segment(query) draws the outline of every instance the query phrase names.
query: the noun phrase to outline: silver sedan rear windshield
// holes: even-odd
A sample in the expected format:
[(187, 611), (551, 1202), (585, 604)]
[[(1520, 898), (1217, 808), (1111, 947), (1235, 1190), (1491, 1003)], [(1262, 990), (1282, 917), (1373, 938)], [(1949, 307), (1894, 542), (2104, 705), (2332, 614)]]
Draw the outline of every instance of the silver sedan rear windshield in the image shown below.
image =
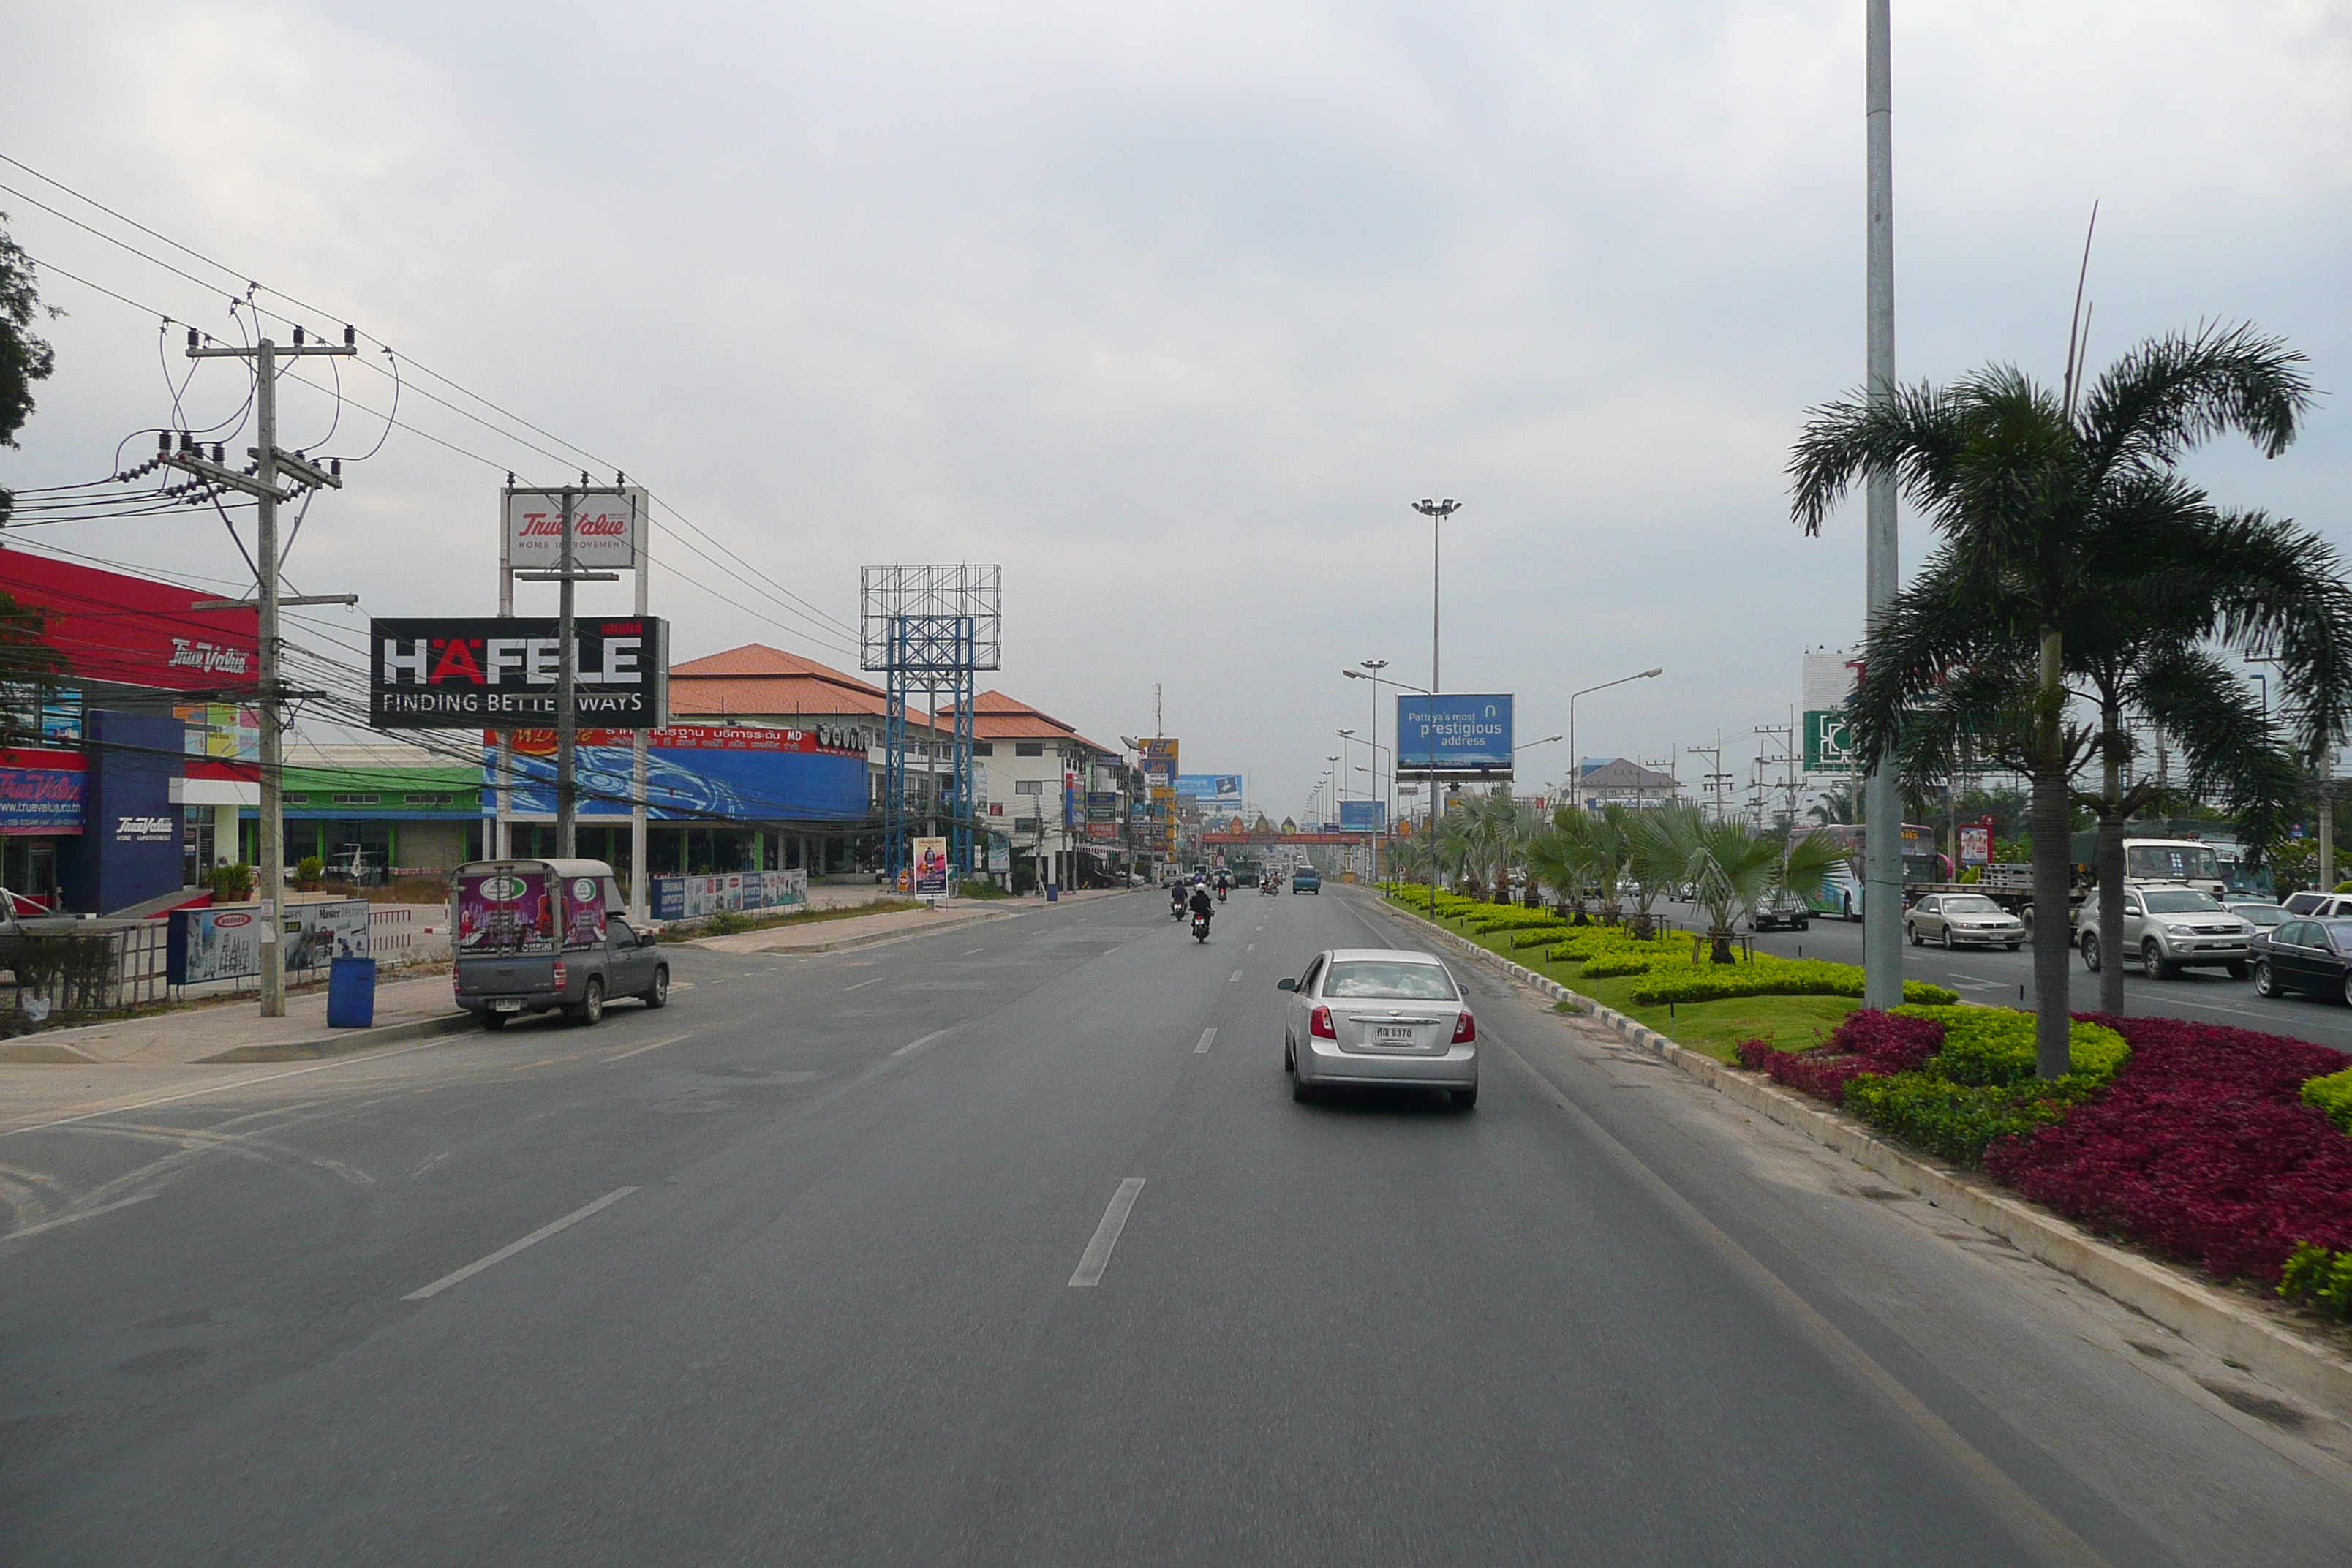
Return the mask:
[(1454, 1001), (1459, 996), (1447, 971), (1438, 964), (1393, 960), (1360, 960), (1334, 962), (1321, 994), (1335, 998)]

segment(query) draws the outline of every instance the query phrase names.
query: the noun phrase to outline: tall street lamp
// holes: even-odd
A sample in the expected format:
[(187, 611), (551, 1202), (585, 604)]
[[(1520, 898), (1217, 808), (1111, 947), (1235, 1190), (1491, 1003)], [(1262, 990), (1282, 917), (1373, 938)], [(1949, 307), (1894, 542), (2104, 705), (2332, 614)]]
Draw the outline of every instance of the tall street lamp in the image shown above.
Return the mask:
[[(1372, 846), (1371, 865), (1372, 879), (1376, 885), (1380, 882), (1382, 842), (1386, 820), (1391, 809), (1388, 788), (1382, 787), (1379, 793), (1381, 806), (1375, 824)], [(1385, 668), (1388, 661), (1384, 659), (1367, 659), (1359, 661), (1361, 668), (1370, 672), (1374, 682), (1371, 734), (1376, 777), (1378, 761), (1380, 716), (1379, 671)]]
[[(1440, 538), (1444, 521), (1460, 509), (1461, 503), (1452, 498), (1438, 500), (1425, 498), (1412, 504), (1413, 510), (1433, 520), (1433, 629), (1431, 685), (1428, 694), (1433, 696), (1442, 689), (1439, 670)], [(1430, 795), (1430, 829), (1434, 842), (1438, 809), (1433, 766), (1423, 777)], [(1435, 876), (1433, 868), (1431, 887), (1433, 919), (1435, 906)]]
[[(1433, 695), (1433, 691), (1403, 682), (1383, 678), (1379, 672), (1387, 668), (1388, 660), (1367, 659), (1360, 662), (1361, 668), (1343, 668), (1340, 673), (1347, 679), (1370, 680), (1374, 689), (1374, 721), (1376, 737), (1379, 710), (1381, 700), (1379, 689), (1383, 685), (1423, 695)], [(1392, 752), (1393, 765), (1389, 781), (1392, 796), (1395, 787), (1401, 783), (1402, 757)], [(1433, 780), (1424, 780), (1432, 794), (1431, 827), (1433, 834), (1435, 824), (1435, 811)], [(1375, 853), (1375, 871), (1381, 853), (1376, 837)], [(1434, 912), (1434, 881), (1433, 873), (1432, 890), (1432, 909)], [(1390, 814), (1395, 809), (1391, 804)]]
[(1634, 680), (1656, 678), (1663, 673), (1663, 667), (1654, 668), (1571, 693), (1569, 727), (1570, 752), (1569, 778), (1572, 804), (1581, 806), (1581, 775), (1580, 763), (1573, 740), (1575, 728), (1575, 703), (1579, 697)]

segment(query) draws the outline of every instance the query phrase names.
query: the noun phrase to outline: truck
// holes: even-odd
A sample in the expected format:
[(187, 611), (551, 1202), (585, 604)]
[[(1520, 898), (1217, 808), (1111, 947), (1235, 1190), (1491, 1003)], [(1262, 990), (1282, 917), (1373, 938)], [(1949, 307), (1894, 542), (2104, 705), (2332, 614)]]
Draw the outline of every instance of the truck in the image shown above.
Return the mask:
[(485, 1028), (499, 1029), (514, 1017), (558, 1010), (575, 1024), (594, 1025), (612, 998), (635, 995), (649, 1009), (666, 1005), (670, 986), (669, 964), (656, 945), (656, 933), (630, 926), (612, 867), (597, 859), (508, 859), (469, 862), (452, 874), (451, 926), (455, 1003), (478, 1016)]

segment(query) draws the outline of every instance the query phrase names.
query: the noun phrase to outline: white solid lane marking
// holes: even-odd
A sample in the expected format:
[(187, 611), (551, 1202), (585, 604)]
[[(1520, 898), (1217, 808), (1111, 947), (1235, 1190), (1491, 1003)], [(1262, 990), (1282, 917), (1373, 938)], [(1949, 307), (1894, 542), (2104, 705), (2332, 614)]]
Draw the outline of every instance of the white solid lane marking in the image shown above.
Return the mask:
[(160, 1194), (153, 1192), (147, 1192), (97, 1206), (85, 1211), (26, 1227), (0, 1237), (0, 1241), (15, 1240), (39, 1234), (152, 1199)]
[(1203, 1031), (1194, 1049), (1194, 1054), (1205, 1054), (1210, 1050), (1218, 1032), (1217, 1027), (1212, 1026)]
[(691, 1032), (667, 1037), (617, 1053), (605, 1058), (608, 1063), (620, 1061), (692, 1037)]
[(587, 1218), (640, 1189), (635, 1186), (624, 1186), (485, 1257), (401, 1298), (404, 1300), (424, 1300)]
[(1243, 978), (1244, 971), (1237, 968), (1229, 978), (1229, 984), (1236, 984)]
[(877, 976), (853, 984), (844, 989), (847, 991), (854, 991), (874, 984), (880, 983), (887, 976)]
[(893, 1057), (900, 1057), (913, 1052), (942, 1037), (950, 1031), (944, 1028), (932, 1032), (894, 1050), (889, 1054)]
[(1090, 1288), (1098, 1284), (1146, 1178), (1131, 1177), (1121, 1181), (1068, 1283), (1071, 1288)]
[(988, 950), (984, 946), (967, 950), (957, 956), (970, 956), (983, 952)]

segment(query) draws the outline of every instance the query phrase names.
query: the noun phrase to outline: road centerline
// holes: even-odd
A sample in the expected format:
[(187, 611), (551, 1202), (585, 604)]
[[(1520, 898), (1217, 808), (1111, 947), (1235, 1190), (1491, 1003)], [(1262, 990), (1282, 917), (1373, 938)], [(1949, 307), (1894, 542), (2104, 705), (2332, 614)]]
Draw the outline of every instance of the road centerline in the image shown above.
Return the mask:
[(1141, 1177), (1130, 1177), (1120, 1182), (1068, 1283), (1070, 1288), (1092, 1288), (1098, 1284), (1146, 1179)]
[(908, 1055), (935, 1041), (950, 1031), (947, 1027), (934, 1031), (893, 1050), (889, 1055), (895, 1058)]
[(854, 984), (845, 988), (845, 992), (857, 990), (872, 984), (880, 983), (888, 976), (875, 976), (864, 981)]
[(583, 1221), (640, 1189), (635, 1185), (622, 1187), (400, 1298), (404, 1300), (423, 1300), (432, 1297)]
[(1244, 976), (1244, 970), (1236, 969), (1229, 978), (1228, 984), (1238, 984)]
[(1213, 1043), (1218, 1032), (1214, 1026), (1204, 1029), (1194, 1049), (1194, 1054), (1206, 1054)]

